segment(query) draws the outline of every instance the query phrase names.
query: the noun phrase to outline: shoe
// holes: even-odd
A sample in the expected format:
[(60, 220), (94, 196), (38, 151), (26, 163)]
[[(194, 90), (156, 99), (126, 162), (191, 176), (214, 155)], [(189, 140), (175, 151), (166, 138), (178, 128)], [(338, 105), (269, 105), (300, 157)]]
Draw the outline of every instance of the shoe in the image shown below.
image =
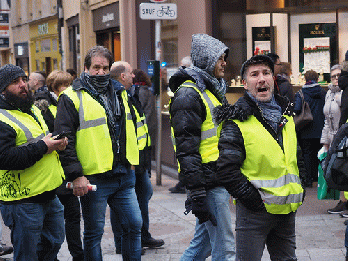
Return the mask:
[(184, 187), (181, 187), (176, 185), (176, 186), (169, 188), (169, 191), (172, 193), (182, 194), (186, 194), (186, 191)]
[(163, 244), (164, 246), (164, 241), (161, 239), (157, 240), (151, 237), (152, 238), (147, 239), (142, 241), (142, 247), (154, 248), (161, 247)]
[(332, 209), (328, 209), (327, 212), (331, 214), (338, 214), (345, 210), (347, 210), (347, 202), (344, 202), (340, 200), (337, 205), (333, 208)]
[(6, 246), (6, 244), (0, 243), (0, 256), (10, 254), (13, 252), (13, 247), (11, 246)]
[(348, 210), (345, 210), (341, 212), (340, 215), (340, 216), (344, 218), (348, 218)]

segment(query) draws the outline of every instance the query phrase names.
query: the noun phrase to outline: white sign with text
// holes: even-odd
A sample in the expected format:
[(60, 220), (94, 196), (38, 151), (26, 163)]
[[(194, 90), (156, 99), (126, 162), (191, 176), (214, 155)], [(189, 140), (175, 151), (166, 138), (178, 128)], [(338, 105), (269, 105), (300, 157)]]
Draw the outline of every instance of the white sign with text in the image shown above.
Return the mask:
[(173, 20), (177, 18), (177, 5), (172, 3), (165, 4), (147, 3), (141, 3), (140, 6), (139, 10), (140, 14), (140, 18), (144, 20)]

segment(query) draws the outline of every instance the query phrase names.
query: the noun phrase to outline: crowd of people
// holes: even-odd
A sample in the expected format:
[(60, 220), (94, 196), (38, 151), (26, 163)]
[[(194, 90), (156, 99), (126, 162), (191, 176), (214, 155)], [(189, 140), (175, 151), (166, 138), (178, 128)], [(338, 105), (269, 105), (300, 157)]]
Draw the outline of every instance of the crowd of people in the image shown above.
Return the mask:
[[(1, 212), (4, 224), (10, 228), (12, 248), (0, 242), (0, 255), (12, 253), (15, 261), (41, 260), (55, 260), (65, 237), (73, 261), (102, 261), (101, 241), (104, 230), (107, 204), (110, 208), (110, 218), (116, 251), (125, 260), (140, 260), (146, 248), (156, 248), (165, 245), (164, 240), (153, 238), (150, 232), (149, 203), (153, 193), (151, 182), (151, 146), (156, 143), (156, 114), (150, 80), (146, 73), (124, 61), (114, 61), (111, 52), (103, 46), (96, 46), (87, 51), (84, 61), (84, 67), (80, 76), (70, 69), (66, 71), (54, 70), (48, 76), (43, 72), (34, 72), (27, 76), (21, 67), (9, 64), (0, 68), (0, 194)], [(318, 179), (318, 151), (323, 147), (328, 150), (338, 129), (348, 118), (345, 88), (348, 84), (348, 63), (331, 67), (331, 81), (326, 92), (318, 82), (319, 74), (311, 69), (305, 73), (306, 84), (295, 95), (290, 81), (291, 65), (275, 54), (253, 56), (242, 64), (240, 73), (245, 93), (235, 104), (229, 104), (226, 98), (227, 85), (224, 79), (229, 49), (224, 43), (206, 34), (193, 34), (190, 56), (184, 58), (177, 72), (170, 78), (169, 87), (173, 94), (169, 108), (174, 147), (179, 166), (179, 183), (169, 190), (173, 193), (187, 193), (186, 214), (191, 211), (197, 218), (194, 234), (189, 246), (184, 252), (180, 261), (204, 260), (211, 255), (213, 261), (233, 260), (248, 261), (261, 260), (266, 245), (272, 260), (296, 260), (296, 240), (295, 225), (296, 211), (303, 203), (306, 187), (311, 187)], [(302, 113), (302, 98), (308, 103), (314, 120), (301, 129), (296, 128), (293, 116)], [(336, 207), (327, 211), (348, 216), (348, 203), (343, 195)], [(232, 228), (231, 197), (236, 205), (236, 222), (235, 235)], [(83, 240), (81, 240), (81, 211), (84, 223)]]

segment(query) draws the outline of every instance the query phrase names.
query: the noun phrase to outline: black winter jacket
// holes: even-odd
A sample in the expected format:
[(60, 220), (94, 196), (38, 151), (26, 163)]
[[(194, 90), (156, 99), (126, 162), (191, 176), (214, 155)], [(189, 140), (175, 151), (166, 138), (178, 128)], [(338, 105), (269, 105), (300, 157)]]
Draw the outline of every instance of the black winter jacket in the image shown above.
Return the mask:
[[(253, 114), (262, 124), (274, 138), (278, 142), (279, 146), (283, 147), (282, 130), (287, 121), (285, 117), (281, 117), (280, 126), (277, 132), (266, 122), (262, 115), (261, 111), (255, 102), (246, 94), (238, 100), (235, 105), (225, 105), (217, 107), (214, 112), (214, 116), (217, 123), (223, 122), (219, 143), (219, 152), (220, 154), (217, 163), (218, 174), (217, 176), (219, 184), (225, 187), (228, 192), (235, 198), (241, 202), (247, 208), (254, 211), (259, 211), (264, 209), (264, 205), (259, 192), (246, 177), (242, 173), (240, 169), (246, 157), (243, 136), (237, 124), (231, 120), (236, 119), (243, 121), (247, 120)], [(286, 97), (276, 95), (275, 97), (278, 104), (281, 106), (283, 115), (288, 115), (292, 115), (293, 106)]]
[[(80, 124), (79, 119), (79, 115), (71, 99), (66, 94), (62, 93), (59, 98), (58, 102), (57, 115), (55, 120), (54, 129), (57, 134), (63, 131), (71, 132), (68, 136), (68, 144), (65, 150), (59, 153), (61, 162), (66, 176), (67, 181), (72, 181), (77, 178), (83, 176), (83, 168), (77, 156), (77, 153), (75, 148), (76, 140), (76, 132)], [(122, 103), (121, 93), (124, 89), (120, 87), (117, 91), (118, 99), (120, 102), (121, 109), (123, 113), (119, 122), (120, 126), (120, 159), (114, 159), (113, 165), (114, 169), (121, 165), (126, 167), (130, 167), (130, 165), (126, 158), (126, 137), (125, 122), (124, 107)], [(88, 92), (90, 91), (82, 85), (80, 80), (78, 78), (74, 80), (72, 88), (77, 90), (79, 89), (83, 89)], [(114, 155), (116, 155), (117, 146), (113, 139), (113, 147)], [(133, 123), (136, 124), (136, 120), (133, 109), (131, 109)], [(118, 172), (126, 173), (126, 169), (124, 167)], [(116, 81), (110, 80), (113, 84), (113, 88), (115, 88), (114, 83)], [(110, 95), (114, 94), (109, 88)], [(113, 174), (113, 170), (111, 170), (109, 174)], [(128, 107), (132, 108), (131, 102)], [(118, 85), (120, 85), (118, 81)]]
[[(199, 150), (201, 139), (201, 127), (206, 117), (206, 109), (198, 92), (190, 87), (178, 87), (187, 80), (197, 81), (193, 78), (199, 77), (198, 74), (193, 77), (190, 76), (182, 70), (170, 78), (169, 86), (175, 94), (171, 99), (170, 113), (171, 117), (171, 126), (173, 126), (176, 146), (176, 156), (179, 162), (181, 170), (178, 178), (183, 182), (187, 189), (197, 192), (196, 195), (205, 194), (206, 189), (210, 189), (217, 186), (216, 173), (216, 162), (202, 163), (202, 159)], [(212, 88), (209, 84), (205, 82), (205, 87), (208, 89)], [(200, 85), (196, 87), (200, 90)]]

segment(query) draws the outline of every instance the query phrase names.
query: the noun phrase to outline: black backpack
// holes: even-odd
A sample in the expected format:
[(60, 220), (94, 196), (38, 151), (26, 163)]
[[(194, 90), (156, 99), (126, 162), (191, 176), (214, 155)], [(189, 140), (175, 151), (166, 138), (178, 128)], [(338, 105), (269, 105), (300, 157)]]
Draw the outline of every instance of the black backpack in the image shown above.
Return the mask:
[(323, 168), (324, 170), (324, 177), (326, 181), (329, 188), (331, 188), (343, 191), (348, 191), (348, 122), (340, 127), (335, 136), (332, 143), (327, 156), (325, 160)]

